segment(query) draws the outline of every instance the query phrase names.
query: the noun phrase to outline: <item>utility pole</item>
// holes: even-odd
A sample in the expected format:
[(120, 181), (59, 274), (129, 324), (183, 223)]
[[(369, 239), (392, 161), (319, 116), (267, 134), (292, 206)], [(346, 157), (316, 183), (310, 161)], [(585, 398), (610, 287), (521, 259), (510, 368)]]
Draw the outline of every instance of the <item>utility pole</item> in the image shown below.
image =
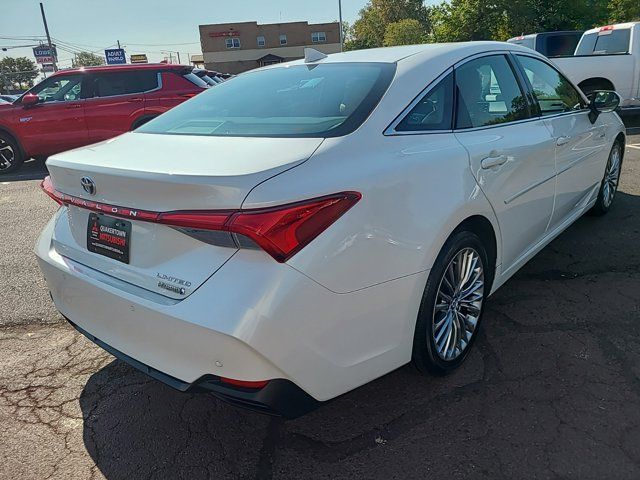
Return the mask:
[(178, 64), (181, 64), (180, 57), (180, 53), (179, 51), (175, 52), (177, 53), (177, 56)]
[(117, 46), (119, 50), (121, 47), (120, 42), (121, 41), (117, 40)]
[(342, 11), (341, 0), (338, 0), (339, 12), (339, 23), (340, 43), (340, 50), (342, 53), (343, 49), (344, 40), (343, 35), (343, 26)]
[(58, 71), (57, 65), (51, 40), (48, 27), (44, 10), (43, 4), (44, 3), (40, 2), (40, 6), (42, 17), (47, 38), (49, 48), (52, 56), (53, 66), (54, 72)]

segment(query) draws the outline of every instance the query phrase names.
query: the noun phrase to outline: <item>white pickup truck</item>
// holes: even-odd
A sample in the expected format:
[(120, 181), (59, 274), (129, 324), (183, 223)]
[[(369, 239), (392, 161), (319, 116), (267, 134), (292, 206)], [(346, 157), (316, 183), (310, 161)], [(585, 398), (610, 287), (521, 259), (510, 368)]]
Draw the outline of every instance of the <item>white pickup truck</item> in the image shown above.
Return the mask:
[(587, 95), (595, 90), (616, 90), (621, 98), (621, 114), (635, 114), (640, 113), (640, 22), (634, 22), (605, 26), (592, 29), (585, 32), (577, 45), (574, 56), (552, 58), (551, 60), (559, 66), (575, 84), (579, 86)]

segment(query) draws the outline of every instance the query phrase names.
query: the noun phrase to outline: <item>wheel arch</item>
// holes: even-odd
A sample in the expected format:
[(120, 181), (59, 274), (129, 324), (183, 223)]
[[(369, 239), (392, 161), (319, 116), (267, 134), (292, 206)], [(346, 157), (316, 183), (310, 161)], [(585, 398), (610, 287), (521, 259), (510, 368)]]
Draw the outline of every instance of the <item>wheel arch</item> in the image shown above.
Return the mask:
[(488, 269), (490, 277), (487, 283), (492, 286), (498, 263), (498, 249), (499, 247), (497, 231), (493, 224), (486, 216), (477, 214), (470, 216), (463, 220), (454, 230), (448, 238), (461, 231), (469, 231), (476, 234), (481, 240), (486, 249), (488, 258), (491, 263), (490, 268)]
[(139, 127), (143, 125), (157, 116), (156, 114), (148, 114), (137, 117), (132, 123), (130, 129), (132, 131)]
[(1, 125), (0, 126), (0, 132), (9, 136), (15, 141), (20, 151), (20, 152), (24, 159), (28, 158), (27, 157), (27, 154), (21, 142), (16, 134), (8, 128)]

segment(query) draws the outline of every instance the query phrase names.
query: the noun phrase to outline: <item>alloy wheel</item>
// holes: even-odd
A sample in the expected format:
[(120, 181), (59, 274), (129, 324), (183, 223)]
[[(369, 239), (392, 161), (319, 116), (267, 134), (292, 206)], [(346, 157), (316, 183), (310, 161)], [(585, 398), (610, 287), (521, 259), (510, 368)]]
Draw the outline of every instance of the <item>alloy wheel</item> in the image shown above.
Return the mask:
[(475, 331), (480, 317), (484, 295), (484, 273), (482, 261), (477, 251), (472, 248), (464, 248), (456, 254), (447, 267), (441, 279), (436, 298), (433, 314), (432, 334), (437, 353), (442, 360), (451, 361), (457, 358), (466, 350)]
[(0, 138), (0, 171), (6, 170), (10, 168), (13, 164), (15, 160), (15, 153), (13, 147), (4, 140), (5, 139)]

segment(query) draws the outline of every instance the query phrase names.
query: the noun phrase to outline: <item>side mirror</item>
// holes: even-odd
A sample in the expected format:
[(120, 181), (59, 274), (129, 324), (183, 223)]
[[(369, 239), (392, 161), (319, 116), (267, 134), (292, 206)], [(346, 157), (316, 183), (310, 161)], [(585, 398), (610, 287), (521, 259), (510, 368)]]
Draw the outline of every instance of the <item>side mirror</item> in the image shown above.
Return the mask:
[(621, 101), (620, 97), (615, 91), (603, 90), (593, 91), (588, 97), (590, 110), (589, 118), (593, 124), (601, 113), (609, 113), (615, 111), (619, 106)]
[(21, 100), (21, 104), (25, 107), (28, 107), (36, 105), (39, 101), (39, 97), (36, 95), (29, 93), (23, 96)]

